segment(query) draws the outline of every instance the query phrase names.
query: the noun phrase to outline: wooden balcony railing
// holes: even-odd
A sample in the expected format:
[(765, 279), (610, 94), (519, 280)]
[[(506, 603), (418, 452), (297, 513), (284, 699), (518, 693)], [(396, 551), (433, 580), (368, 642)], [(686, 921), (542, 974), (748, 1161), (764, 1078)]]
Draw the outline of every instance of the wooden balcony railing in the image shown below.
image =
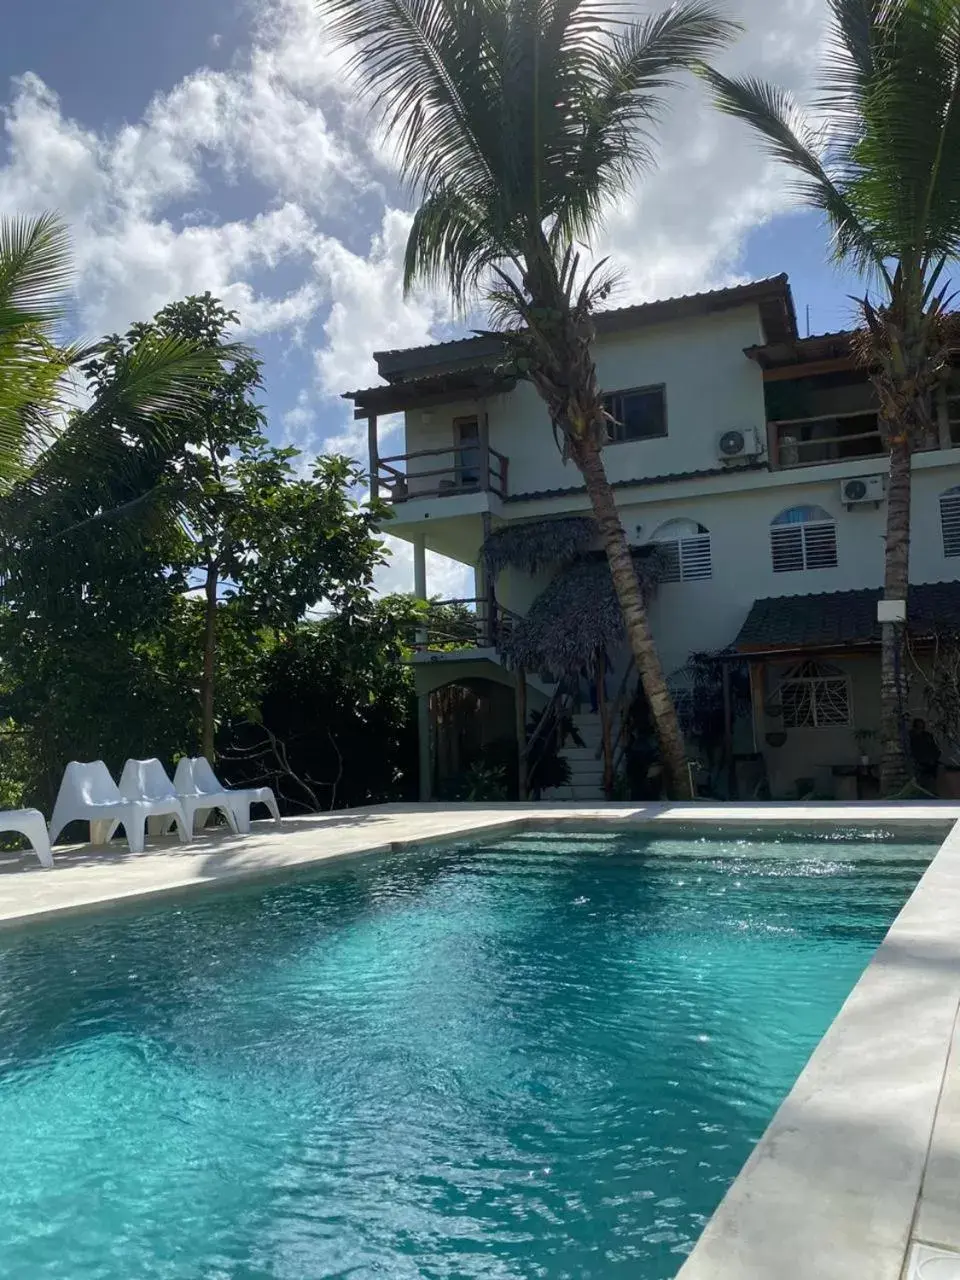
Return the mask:
[(477, 648), (494, 648), (506, 637), (517, 615), (493, 600), (474, 598), (431, 602), (429, 614), (424, 625), (417, 630), (414, 645), (415, 651), (421, 653), (438, 653)]
[(389, 502), (398, 503), (411, 498), (440, 497), (480, 491), (493, 492), (502, 498), (507, 496), (508, 457), (481, 443), (424, 450), (378, 459), (377, 479), (380, 492)]

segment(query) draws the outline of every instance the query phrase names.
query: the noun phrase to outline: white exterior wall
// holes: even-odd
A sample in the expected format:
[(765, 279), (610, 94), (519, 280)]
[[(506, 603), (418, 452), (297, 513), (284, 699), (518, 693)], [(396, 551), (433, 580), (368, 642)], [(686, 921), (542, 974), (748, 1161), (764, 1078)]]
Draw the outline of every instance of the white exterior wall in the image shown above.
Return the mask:
[[(633, 543), (647, 543), (661, 524), (676, 518), (696, 521), (710, 530), (713, 576), (708, 580), (663, 584), (649, 612), (666, 672), (682, 667), (690, 652), (720, 650), (733, 642), (753, 603), (760, 598), (824, 593), (881, 586), (883, 579), (883, 539), (886, 510), (868, 505), (847, 511), (840, 501), (840, 480), (817, 480), (817, 467), (790, 473), (790, 484), (759, 485), (760, 473), (743, 473), (744, 488), (676, 499), (666, 496), (646, 503), (626, 502), (619, 508), (627, 534)], [(914, 475), (910, 581), (917, 583), (956, 580), (960, 574), (960, 561), (943, 557), (938, 498), (945, 489), (960, 483), (960, 451), (950, 451), (951, 464), (917, 470)], [(770, 546), (770, 523), (780, 512), (794, 505), (818, 505), (834, 517), (837, 529), (837, 567), (774, 574)], [(500, 597), (507, 606), (523, 614), (545, 583), (513, 573), (501, 581)], [(882, 459), (860, 467), (865, 475), (884, 466)]]
[[(649, 543), (662, 523), (677, 519), (695, 521), (711, 532), (712, 574), (709, 580), (664, 584), (651, 608), (651, 622), (667, 675), (682, 669), (692, 651), (716, 651), (732, 645), (754, 602), (761, 598), (838, 592), (882, 585), (886, 506), (863, 505), (848, 511), (841, 502), (840, 479), (883, 474), (887, 465), (883, 457), (771, 472), (751, 469), (721, 472), (716, 453), (717, 434), (733, 428), (756, 427), (765, 440), (766, 418), (761, 370), (744, 356), (744, 348), (763, 340), (757, 308), (747, 308), (601, 338), (595, 349), (601, 385), (607, 391), (662, 384), (666, 387), (667, 438), (608, 446), (603, 455), (610, 481), (637, 481), (638, 488), (617, 488), (618, 507), (630, 542)], [(419, 413), (408, 413), (405, 450), (453, 447), (453, 418), (487, 413), (491, 447), (509, 457), (509, 495), (581, 487), (579, 472), (561, 461), (542, 405), (531, 385), (522, 383), (508, 395), (435, 407), (426, 424)], [(773, 795), (790, 795), (798, 777), (815, 777), (819, 791), (829, 795), (832, 766), (854, 764), (861, 753), (853, 737), (854, 728), (878, 728), (878, 660), (852, 656), (830, 660), (850, 674), (854, 724), (851, 728), (791, 730), (783, 747), (772, 749), (763, 739), (776, 723), (759, 724), (758, 747), (766, 757)], [(428, 531), (434, 549), (470, 562), (479, 550), (480, 517), (455, 515), (454, 502), (482, 502), (495, 524), (589, 512), (584, 492), (506, 503), (486, 493), (400, 504), (391, 532), (407, 538)], [(958, 580), (960, 561), (943, 556), (938, 498), (944, 490), (960, 484), (960, 448), (916, 456), (914, 467), (910, 580), (914, 583)], [(822, 506), (837, 522), (837, 567), (788, 573), (772, 572), (770, 524), (783, 510), (796, 505)], [(530, 576), (507, 570), (497, 584), (498, 600), (522, 615), (549, 582), (550, 573)], [(712, 475), (645, 484), (647, 480), (702, 471)]]

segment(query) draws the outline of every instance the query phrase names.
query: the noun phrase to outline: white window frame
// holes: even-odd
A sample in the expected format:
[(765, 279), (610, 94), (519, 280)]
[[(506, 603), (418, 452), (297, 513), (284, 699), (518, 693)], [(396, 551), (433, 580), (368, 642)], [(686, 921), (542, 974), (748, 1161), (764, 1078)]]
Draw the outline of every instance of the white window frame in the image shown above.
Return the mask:
[[(838, 668), (810, 661), (801, 664), (785, 675), (778, 685), (777, 699), (780, 704), (780, 713), (784, 730), (837, 728), (853, 728), (853, 711), (849, 676)], [(788, 718), (783, 700), (784, 691), (792, 686), (798, 690), (798, 694), (806, 692), (810, 718), (802, 722)]]
[(826, 518), (808, 519), (791, 523), (778, 523), (791, 507), (777, 517), (770, 527), (771, 560), (773, 573), (802, 572), (838, 567), (837, 525), (835, 520), (824, 513)]
[(960, 557), (960, 485), (947, 490), (940, 495), (939, 502), (941, 537), (944, 558)]

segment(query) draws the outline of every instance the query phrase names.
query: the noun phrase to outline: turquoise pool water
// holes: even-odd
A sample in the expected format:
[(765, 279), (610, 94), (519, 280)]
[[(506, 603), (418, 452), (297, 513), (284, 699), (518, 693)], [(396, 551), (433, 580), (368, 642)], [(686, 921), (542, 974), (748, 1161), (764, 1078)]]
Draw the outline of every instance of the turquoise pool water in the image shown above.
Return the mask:
[(0, 937), (0, 1274), (25, 1280), (220, 1280), (610, 1278), (661, 1280), (674, 1274), (921, 874), (935, 846), (842, 833), (818, 840), (781, 833), (776, 842), (562, 833), (334, 864), (316, 879)]

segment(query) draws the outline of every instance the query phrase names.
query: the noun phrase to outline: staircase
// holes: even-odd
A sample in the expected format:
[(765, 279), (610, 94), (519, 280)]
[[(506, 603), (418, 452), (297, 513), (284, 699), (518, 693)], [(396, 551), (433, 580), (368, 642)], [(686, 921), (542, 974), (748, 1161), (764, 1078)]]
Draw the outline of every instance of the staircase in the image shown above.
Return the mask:
[(581, 748), (569, 741), (560, 754), (569, 761), (571, 776), (571, 786), (550, 789), (544, 793), (544, 799), (559, 801), (591, 801), (604, 799), (603, 786), (602, 731), (600, 717), (595, 713), (583, 713), (571, 717), (584, 744)]

